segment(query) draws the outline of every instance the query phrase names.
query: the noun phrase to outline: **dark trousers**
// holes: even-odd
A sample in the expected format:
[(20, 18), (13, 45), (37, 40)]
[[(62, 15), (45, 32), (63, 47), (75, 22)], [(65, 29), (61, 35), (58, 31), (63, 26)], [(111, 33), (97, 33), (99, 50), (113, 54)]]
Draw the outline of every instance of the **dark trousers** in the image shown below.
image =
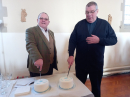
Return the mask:
[[(41, 76), (48, 75), (52, 75), (53, 73), (53, 68), (52, 64), (51, 64), (48, 72), (44, 74), (41, 74)], [(33, 77), (40, 76), (40, 73), (36, 73), (30, 72), (30, 77)]]
[(100, 86), (101, 86), (101, 82), (103, 74), (103, 71), (101, 71), (87, 72), (86, 70), (78, 68), (76, 68), (76, 76), (84, 85), (87, 79), (87, 75), (89, 74), (90, 81), (91, 83), (91, 88), (92, 86), (91, 90), (92, 88), (92, 93), (93, 93), (95, 97), (101, 97)]

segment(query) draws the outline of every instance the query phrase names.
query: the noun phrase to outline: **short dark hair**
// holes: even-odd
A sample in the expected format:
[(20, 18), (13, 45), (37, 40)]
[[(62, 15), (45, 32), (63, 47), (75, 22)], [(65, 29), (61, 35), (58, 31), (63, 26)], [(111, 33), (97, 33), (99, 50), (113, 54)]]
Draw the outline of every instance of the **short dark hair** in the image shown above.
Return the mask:
[(96, 2), (92, 1), (90, 2), (85, 6), (87, 7), (91, 7), (89, 6), (95, 5), (97, 10), (98, 8), (98, 6)]
[(47, 13), (43, 12), (41, 12), (38, 16), (39, 19), (40, 15), (44, 13), (45, 14), (48, 16), (48, 20), (49, 18), (49, 17)]

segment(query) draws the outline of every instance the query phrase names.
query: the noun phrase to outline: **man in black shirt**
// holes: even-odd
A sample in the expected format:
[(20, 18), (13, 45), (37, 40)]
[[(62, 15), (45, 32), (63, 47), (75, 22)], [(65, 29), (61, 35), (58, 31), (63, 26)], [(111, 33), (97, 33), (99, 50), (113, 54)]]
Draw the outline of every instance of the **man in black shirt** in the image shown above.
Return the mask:
[(86, 19), (84, 19), (80, 21), (76, 24), (74, 29), (70, 37), (69, 42), (69, 56), (68, 60), (69, 66), (73, 64), (74, 60), (74, 50), (76, 49), (75, 65), (76, 73), (77, 78), (83, 83), (85, 84), (87, 77), (88, 73), (91, 83), (92, 89), (92, 93), (93, 93), (95, 97), (101, 97), (100, 88), (102, 78), (103, 74), (104, 56), (105, 46), (114, 45), (117, 43), (117, 38), (114, 31), (110, 25), (106, 20), (101, 19), (97, 17), (98, 9), (97, 3), (93, 2), (89, 2), (86, 6), (86, 10), (85, 11), (86, 15)]

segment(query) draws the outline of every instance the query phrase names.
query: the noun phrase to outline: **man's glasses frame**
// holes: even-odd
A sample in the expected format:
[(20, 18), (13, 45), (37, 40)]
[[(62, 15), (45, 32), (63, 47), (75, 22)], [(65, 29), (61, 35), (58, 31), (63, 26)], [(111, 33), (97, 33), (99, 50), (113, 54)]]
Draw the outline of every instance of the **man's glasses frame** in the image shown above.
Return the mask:
[(48, 21), (50, 19), (44, 18), (39, 18), (37, 19)]
[(90, 14), (88, 13), (93, 14), (96, 10), (97, 12), (97, 8), (94, 12), (94, 10), (90, 11), (91, 12), (86, 11), (86, 14)]

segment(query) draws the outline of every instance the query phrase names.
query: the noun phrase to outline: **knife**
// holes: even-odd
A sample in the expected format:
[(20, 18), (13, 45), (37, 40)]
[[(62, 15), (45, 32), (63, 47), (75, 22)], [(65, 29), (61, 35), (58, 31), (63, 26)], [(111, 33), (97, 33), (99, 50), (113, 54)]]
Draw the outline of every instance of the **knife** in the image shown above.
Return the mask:
[(69, 73), (71, 66), (70, 64), (70, 67), (68, 71), (67, 78), (68, 78)]
[(29, 85), (34, 84), (34, 81), (29, 84)]
[(40, 78), (41, 80), (41, 72), (39, 67)]

